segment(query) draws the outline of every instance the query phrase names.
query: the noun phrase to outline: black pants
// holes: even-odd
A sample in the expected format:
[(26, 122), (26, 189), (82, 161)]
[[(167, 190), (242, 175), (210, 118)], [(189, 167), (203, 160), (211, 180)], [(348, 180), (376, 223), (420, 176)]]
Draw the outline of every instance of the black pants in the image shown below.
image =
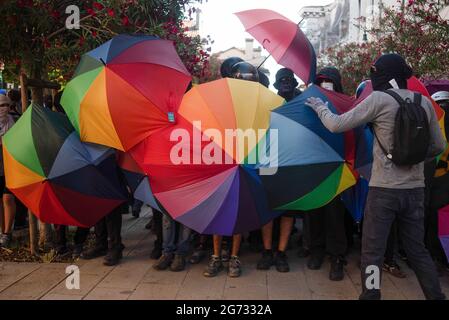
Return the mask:
[(410, 189), (391, 189), (370, 187), (365, 210), (362, 243), (361, 272), (363, 291), (359, 299), (381, 299), (380, 288), (369, 286), (373, 273), (372, 269), (377, 267), (380, 282), (383, 262), (386, 246), (392, 223), (396, 219), (398, 226), (398, 234), (411, 265), (417, 277), (426, 299), (444, 299), (439, 282), (437, 271), (428, 251), (424, 245), (424, 188)]
[(162, 232), (163, 234), (162, 217), (163, 213), (157, 210), (153, 209), (152, 208), (153, 214), (153, 222), (152, 231), (156, 236), (156, 238), (154, 243), (154, 247), (159, 249), (162, 250), (162, 245), (163, 239)]
[[(67, 226), (63, 225), (54, 225), (55, 231), (55, 241), (56, 247), (59, 249), (68, 247), (67, 246), (67, 239), (66, 234), (67, 230)], [(77, 227), (74, 238), (74, 245), (77, 246), (82, 246), (85, 242), (87, 239), (89, 232), (90, 229), (88, 228)]]
[(311, 210), (305, 214), (306, 225), (309, 233), (310, 245), (310, 250), (312, 254), (321, 254), (328, 253), (334, 256), (345, 256), (347, 249), (347, 239), (345, 227), (345, 208), (340, 199), (336, 198), (325, 206), (317, 209)]
[(395, 251), (398, 239), (397, 234), (397, 223), (394, 221), (392, 224), (390, 232), (388, 237), (386, 249), (384, 257), (387, 264), (392, 264), (395, 260)]
[(438, 210), (449, 204), (449, 174), (435, 179), (432, 183), (432, 188), (431, 188), (429, 205), (426, 211), (425, 226), (425, 243), (427, 248), (430, 252), (432, 257), (439, 262), (446, 263), (447, 259), (438, 236)]
[(124, 207), (120, 206), (115, 209), (109, 214), (100, 220), (95, 226), (95, 238), (96, 246), (104, 248), (112, 249), (117, 249), (121, 247), (121, 237), (122, 217), (122, 213)]

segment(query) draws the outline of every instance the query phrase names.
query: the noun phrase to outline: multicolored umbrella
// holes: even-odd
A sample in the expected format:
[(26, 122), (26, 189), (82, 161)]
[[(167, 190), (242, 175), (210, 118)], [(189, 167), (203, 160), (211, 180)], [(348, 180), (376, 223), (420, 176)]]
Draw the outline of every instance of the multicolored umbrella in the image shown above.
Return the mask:
[(359, 178), (356, 184), (352, 187), (346, 190), (341, 194), (341, 198), (345, 206), (350, 213), (353, 218), (355, 222), (360, 222), (363, 216), (367, 198), (369, 186), (367, 180), (363, 178)]
[(3, 138), (3, 152), (7, 187), (43, 222), (57, 224), (90, 227), (120, 204), (127, 200), (126, 194), (118, 178), (114, 150), (105, 147), (81, 142), (78, 135), (66, 116), (49, 110), (33, 104)]
[(449, 260), (449, 206), (447, 206), (437, 211), (439, 212), (438, 213), (438, 235), (442, 246), (448, 260)]
[[(270, 204), (273, 208), (283, 210), (309, 210), (323, 206), (343, 191), (355, 184), (357, 176), (353, 169), (354, 164), (355, 144), (353, 130), (343, 134), (333, 134), (324, 127), (314, 111), (304, 104), (309, 97), (318, 97), (328, 102), (330, 109), (335, 113), (345, 112), (352, 105), (353, 101), (350, 97), (312, 85), (296, 98), (273, 111), (271, 115), (270, 130), (278, 130), (279, 140), (277, 156), (278, 160), (277, 174), (261, 176), (263, 183), (267, 190)], [(262, 162), (261, 167), (270, 168), (270, 165)], [(271, 141), (269, 153), (274, 152)]]
[[(258, 83), (247, 81), (227, 78), (193, 87), (184, 97), (180, 107), (176, 126), (162, 129), (129, 151), (150, 177), (150, 182), (154, 196), (174, 219), (202, 234), (211, 234), (230, 235), (260, 228), (281, 213), (269, 211), (264, 190), (255, 167), (259, 158), (258, 146), (266, 140), (270, 111), (281, 104), (283, 99)], [(247, 140), (243, 139), (245, 132)]]
[(119, 35), (96, 49), (84, 54), (72, 80), (67, 85), (62, 96), (61, 103), (73, 125), (79, 133), (82, 141), (93, 142), (126, 151), (158, 129), (168, 125), (172, 122), (183, 95), (192, 78), (177, 54), (172, 41), (164, 40), (152, 36), (138, 35)]
[(273, 57), (279, 64), (289, 68), (302, 80), (307, 84), (314, 80), (316, 73), (316, 55), (313, 47), (298, 25), (287, 18), (276, 12), (265, 9), (256, 9), (235, 13), (244, 26), (246, 31), (252, 35)]
[(117, 151), (117, 161), (119, 166), (122, 170), (124, 174), (127, 184), (130, 188), (133, 195), (135, 199), (139, 200), (157, 210), (162, 211), (156, 199), (154, 198), (149, 181), (149, 179), (142, 169), (128, 152)]

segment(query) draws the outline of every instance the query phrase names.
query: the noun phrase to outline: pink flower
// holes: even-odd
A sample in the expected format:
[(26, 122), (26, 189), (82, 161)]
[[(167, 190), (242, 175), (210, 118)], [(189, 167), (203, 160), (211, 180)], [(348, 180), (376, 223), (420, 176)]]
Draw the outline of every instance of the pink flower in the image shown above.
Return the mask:
[(109, 8), (108, 7), (107, 12), (108, 16), (113, 17), (114, 17), (115, 13), (113, 9)]
[(122, 24), (123, 26), (127, 26), (131, 23), (129, 23), (129, 18), (127, 16), (123, 16), (122, 20)]
[(101, 3), (97, 2), (95, 2), (94, 1), (93, 6), (96, 10), (102, 10), (104, 7)]

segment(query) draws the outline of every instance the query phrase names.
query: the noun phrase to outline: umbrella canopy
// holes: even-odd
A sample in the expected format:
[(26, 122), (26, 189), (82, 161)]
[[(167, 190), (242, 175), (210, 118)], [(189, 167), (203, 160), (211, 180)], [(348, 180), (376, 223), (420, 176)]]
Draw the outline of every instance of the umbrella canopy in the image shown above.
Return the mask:
[(316, 55), (313, 47), (298, 25), (287, 18), (276, 12), (265, 9), (256, 9), (235, 13), (244, 26), (246, 31), (252, 35), (273, 57), (279, 64), (289, 68), (302, 80), (307, 84), (314, 80), (316, 73)]
[(446, 206), (438, 211), (438, 235), (444, 251), (448, 260), (449, 260), (449, 206)]
[[(259, 228), (277, 216), (279, 212), (271, 212), (266, 201), (266, 197), (256, 166), (258, 159), (258, 145), (266, 140), (266, 130), (269, 124), (269, 112), (282, 103), (283, 99), (258, 83), (247, 81), (227, 78), (193, 87), (184, 97), (180, 107), (176, 127), (162, 129), (129, 151), (151, 178), (150, 182), (155, 197), (167, 212), (176, 220), (200, 233), (209, 234), (231, 235)], [(243, 133), (247, 133), (247, 140), (242, 139)]]
[(191, 77), (176, 52), (173, 42), (152, 36), (136, 35), (119, 35), (95, 49), (84, 54), (72, 80), (67, 85), (61, 99), (61, 103), (73, 125), (79, 133), (82, 141), (92, 142), (112, 147), (121, 150), (127, 150), (158, 129), (171, 123), (184, 93), (190, 81)]
[[(353, 130), (343, 134), (334, 134), (327, 130), (319, 119), (314, 111), (304, 104), (309, 97), (318, 97), (328, 102), (330, 109), (335, 113), (341, 113), (345, 111), (352, 105), (353, 101), (350, 97), (312, 85), (299, 96), (273, 111), (271, 115), (270, 130), (276, 129), (279, 135), (278, 166), (276, 174), (261, 176), (262, 180), (268, 192), (269, 202), (273, 208), (287, 210), (309, 210), (323, 206), (344, 190), (355, 184), (356, 180), (356, 175), (353, 170), (355, 149), (354, 136)], [(262, 162), (261, 167), (270, 168), (270, 165)], [(274, 152), (271, 143), (269, 153)]]
[(150, 205), (153, 208), (162, 211), (160, 205), (154, 197), (151, 188), (148, 177), (143, 170), (129, 153), (125, 152), (117, 151), (117, 161), (120, 168), (121, 168), (128, 185), (130, 188), (134, 198), (141, 201), (146, 204)]
[(341, 194), (341, 198), (345, 206), (350, 213), (354, 220), (354, 221), (359, 222), (361, 221), (363, 216), (367, 198), (369, 186), (368, 188), (368, 182), (365, 178), (360, 178), (354, 186), (346, 190)]
[(66, 116), (49, 110), (40, 106), (34, 105), (27, 110), (13, 127), (3, 136), (3, 152), (7, 187), (42, 221), (49, 223), (87, 227), (91, 226), (127, 199), (126, 194), (118, 178), (114, 151), (110, 148), (81, 142), (78, 135)]

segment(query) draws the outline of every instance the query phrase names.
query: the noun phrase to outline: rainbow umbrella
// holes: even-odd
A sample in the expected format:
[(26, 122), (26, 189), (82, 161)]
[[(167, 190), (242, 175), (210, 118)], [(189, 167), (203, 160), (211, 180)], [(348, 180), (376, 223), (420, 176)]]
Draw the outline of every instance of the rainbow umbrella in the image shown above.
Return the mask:
[(127, 183), (130, 188), (134, 198), (141, 201), (146, 204), (150, 205), (153, 208), (162, 211), (156, 199), (154, 198), (149, 181), (149, 177), (145, 174), (143, 170), (128, 152), (117, 151), (117, 161), (120, 168), (121, 168)]
[(192, 78), (177, 54), (172, 41), (164, 40), (152, 36), (138, 35), (119, 35), (93, 50), (84, 54), (72, 80), (66, 86), (61, 102), (70, 120), (80, 135), (82, 141), (93, 142), (126, 151), (158, 129), (170, 124), (178, 108), (183, 95)]
[(438, 235), (443, 249), (445, 253), (448, 260), (449, 260), (449, 206), (447, 206), (437, 211), (439, 212), (438, 213)]
[(127, 200), (126, 193), (118, 177), (114, 150), (105, 147), (82, 142), (66, 116), (49, 110), (33, 104), (3, 138), (3, 154), (5, 167), (6, 185), (41, 221), (56, 224), (90, 227), (120, 204)]
[(227, 78), (193, 87), (184, 97), (177, 116), (177, 124), (171, 128), (164, 128), (146, 139), (130, 151), (132, 155), (150, 177), (150, 183), (155, 198), (175, 220), (202, 234), (212, 234), (229, 235), (245, 232), (259, 228), (281, 213), (269, 211), (264, 189), (256, 168), (259, 157), (259, 148), (266, 140), (270, 111), (282, 103), (283, 99), (258, 83)]
[(259, 167), (277, 169), (275, 175), (265, 175), (261, 176), (264, 186), (266, 187), (271, 207), (280, 210), (308, 210), (320, 207), (326, 204), (343, 191), (355, 184), (357, 176), (353, 169), (354, 164), (355, 146), (354, 132), (350, 131), (340, 134), (333, 134), (326, 129), (313, 110), (304, 104), (309, 97), (318, 97), (328, 102), (330, 109), (335, 113), (345, 112), (352, 105), (353, 101), (350, 97), (312, 85), (299, 96), (273, 111), (271, 115), (270, 130), (277, 130), (279, 143), (277, 152), (270, 140), (268, 153), (276, 152), (278, 161), (277, 168), (262, 162)]
[(279, 64), (289, 68), (302, 80), (307, 84), (314, 80), (316, 73), (316, 55), (313, 47), (298, 25), (287, 18), (276, 12), (265, 9), (255, 9), (235, 13), (244, 26), (246, 31), (252, 35), (273, 57)]

